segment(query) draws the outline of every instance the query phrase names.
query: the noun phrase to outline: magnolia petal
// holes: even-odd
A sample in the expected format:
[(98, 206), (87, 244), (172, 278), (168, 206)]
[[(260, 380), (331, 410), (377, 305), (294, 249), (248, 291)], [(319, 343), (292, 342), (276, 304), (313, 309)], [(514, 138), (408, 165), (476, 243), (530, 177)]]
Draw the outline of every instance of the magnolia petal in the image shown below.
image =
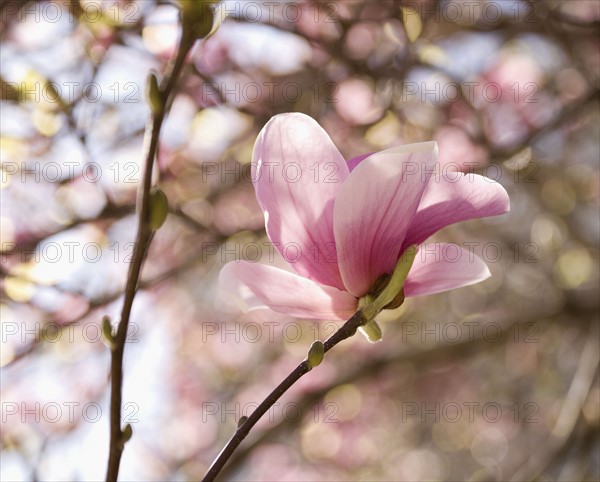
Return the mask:
[(349, 172), (346, 162), (327, 134), (314, 119), (299, 113), (276, 115), (267, 123), (258, 136), (253, 153), (252, 174), (257, 198), (265, 216), (267, 234), (283, 257), (289, 262), (297, 273), (323, 284), (344, 288), (337, 264), (337, 256), (333, 230), (333, 207), (336, 194)]
[(488, 178), (475, 174), (466, 174), (458, 172), (454, 172), (441, 176), (431, 177), (408, 231), (404, 245), (420, 244), (437, 231), (446, 226), (461, 221), (478, 218), (498, 215), (508, 212), (510, 208), (510, 201), (507, 193), (503, 186)]
[[(309, 279), (288, 271), (268, 265), (243, 261), (233, 261), (223, 267), (220, 274), (220, 280), (228, 290), (227, 283), (234, 279), (242, 283), (248, 288), (259, 301), (274, 311), (282, 313), (299, 318), (329, 320), (344, 320), (352, 316), (357, 309), (357, 299), (348, 293), (329, 286), (320, 285)], [(234, 280), (232, 289), (238, 289)]]
[(441, 243), (421, 245), (404, 286), (404, 295), (408, 297), (426, 295), (442, 292), (474, 284), (489, 278), (491, 274), (487, 266), (481, 258), (455, 244)]
[(220, 288), (219, 293), (220, 297), (219, 302), (228, 305), (237, 307), (238, 311), (246, 312), (258, 309), (266, 309), (269, 307), (258, 299), (258, 298), (245, 282), (240, 279), (237, 275), (233, 265), (235, 261), (225, 264), (219, 273), (219, 282)]
[(382, 274), (392, 272), (398, 259), (407, 230), (416, 211), (428, 181), (434, 169), (437, 157), (437, 146), (435, 142), (426, 142), (393, 148), (371, 155), (358, 164), (348, 177), (338, 192), (334, 209), (334, 230), (338, 253), (338, 262), (345, 289), (358, 298), (367, 293), (376, 279)]
[(355, 169), (358, 164), (368, 157), (372, 155), (372, 153), (366, 153), (368, 154), (363, 154), (352, 158), (347, 161), (347, 164), (350, 172), (351, 172)]

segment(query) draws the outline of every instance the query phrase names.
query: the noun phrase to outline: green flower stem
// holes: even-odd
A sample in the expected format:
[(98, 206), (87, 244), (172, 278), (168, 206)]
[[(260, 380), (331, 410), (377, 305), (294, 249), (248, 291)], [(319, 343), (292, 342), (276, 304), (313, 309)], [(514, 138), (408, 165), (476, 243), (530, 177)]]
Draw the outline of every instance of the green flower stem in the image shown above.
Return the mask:
[(377, 298), (362, 309), (368, 321), (372, 320), (389, 304), (390, 304), (402, 289), (417, 253), (417, 247), (412, 245), (405, 250), (398, 261), (390, 279), (385, 288)]

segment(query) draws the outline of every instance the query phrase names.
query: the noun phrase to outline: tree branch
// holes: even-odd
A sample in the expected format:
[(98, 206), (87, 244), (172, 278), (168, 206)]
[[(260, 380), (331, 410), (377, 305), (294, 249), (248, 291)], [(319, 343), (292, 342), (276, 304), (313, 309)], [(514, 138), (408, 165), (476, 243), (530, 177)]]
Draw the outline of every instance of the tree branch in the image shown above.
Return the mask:
[[(202, 482), (209, 482), (214, 481), (216, 477), (223, 468), (236, 449), (254, 426), (262, 417), (288, 389), (292, 387), (298, 380), (312, 369), (306, 358), (266, 397), (254, 411), (239, 427), (215, 460), (204, 477)], [(339, 329), (323, 343), (325, 353), (342, 341), (354, 335), (359, 327), (367, 322), (367, 319), (360, 309)]]
[(111, 353), (111, 390), (110, 413), (110, 439), (109, 458), (106, 476), (106, 481), (116, 481), (118, 477), (120, 462), (126, 438), (121, 427), (121, 417), (124, 350), (133, 303), (136, 293), (143, 263), (154, 233), (149, 225), (150, 213), (150, 194), (153, 164), (157, 154), (160, 133), (164, 119), (174, 96), (175, 87), (182, 71), (186, 57), (194, 42), (193, 33), (184, 23), (176, 56), (162, 82), (160, 87), (162, 106), (158, 109), (153, 108), (145, 131), (145, 167), (143, 183), (138, 199), (138, 226), (132, 262), (129, 268), (125, 291), (125, 297), (115, 340), (115, 345)]

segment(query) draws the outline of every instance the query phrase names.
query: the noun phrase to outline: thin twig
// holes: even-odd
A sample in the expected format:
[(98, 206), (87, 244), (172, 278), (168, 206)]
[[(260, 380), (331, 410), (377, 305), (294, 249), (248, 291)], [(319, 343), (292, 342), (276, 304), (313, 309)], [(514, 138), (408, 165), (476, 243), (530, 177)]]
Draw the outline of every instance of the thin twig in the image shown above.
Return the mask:
[(162, 82), (160, 88), (162, 95), (162, 108), (154, 109), (146, 127), (145, 138), (145, 167), (143, 183), (138, 201), (139, 210), (138, 225), (133, 258), (129, 268), (123, 306), (111, 358), (110, 439), (109, 458), (106, 477), (106, 481), (117, 481), (120, 463), (125, 441), (121, 425), (121, 416), (124, 350), (133, 302), (136, 294), (141, 271), (147, 251), (153, 236), (153, 232), (149, 226), (150, 200), (150, 194), (153, 164), (157, 154), (159, 137), (163, 122), (173, 98), (176, 84), (184, 66), (186, 57), (194, 42), (193, 34), (184, 24), (176, 56)]
[[(305, 358), (265, 399), (264, 399), (243, 424), (241, 424), (211, 466), (203, 479), (203, 482), (209, 482), (214, 481), (216, 477), (223, 468), (231, 456), (247, 435), (254, 426), (269, 409), (274, 405), (277, 400), (303, 376), (312, 369)], [(354, 335), (357, 329), (367, 321), (363, 312), (359, 310), (339, 329), (330, 337), (324, 343), (324, 351), (326, 352), (342, 341)]]

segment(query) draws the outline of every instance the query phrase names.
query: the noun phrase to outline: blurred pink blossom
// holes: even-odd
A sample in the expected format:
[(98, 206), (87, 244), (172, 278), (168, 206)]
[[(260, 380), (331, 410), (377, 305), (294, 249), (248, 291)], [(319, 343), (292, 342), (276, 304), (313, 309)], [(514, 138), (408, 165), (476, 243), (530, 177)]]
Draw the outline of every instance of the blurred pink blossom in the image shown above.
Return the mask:
[(484, 167), (487, 163), (488, 154), (485, 148), (476, 145), (462, 129), (452, 126), (444, 126), (437, 131), (436, 140), (438, 142), (440, 150), (438, 162), (445, 169), (450, 169), (463, 172), (471, 172), (475, 169)]
[[(429, 142), (401, 146), (346, 161), (323, 129), (310, 117), (297, 113), (277, 115), (269, 121), (258, 136), (253, 153), (252, 176), (258, 201), (265, 217), (267, 234), (274, 245), (296, 273), (265, 264), (234, 260), (223, 267), (220, 276), (221, 282), (226, 289), (257, 307), (256, 300), (265, 307), (300, 318), (319, 319), (346, 319), (357, 310), (359, 299), (371, 292), (375, 281), (382, 275), (391, 273), (405, 249), (411, 245), (419, 245), (441, 228), (460, 221), (502, 214), (509, 210), (509, 196), (500, 184), (479, 175), (458, 173), (435, 174), (437, 163), (437, 143)], [(469, 285), (488, 278), (490, 273), (484, 261), (455, 245), (437, 243), (421, 246), (404, 287), (406, 297), (431, 294)]]
[(350, 124), (355, 125), (365, 125), (373, 123), (382, 117), (384, 111), (383, 107), (376, 97), (376, 93), (373, 86), (363, 80), (355, 79), (351, 79), (343, 81), (339, 85), (339, 89), (336, 95), (335, 109), (344, 120)]

